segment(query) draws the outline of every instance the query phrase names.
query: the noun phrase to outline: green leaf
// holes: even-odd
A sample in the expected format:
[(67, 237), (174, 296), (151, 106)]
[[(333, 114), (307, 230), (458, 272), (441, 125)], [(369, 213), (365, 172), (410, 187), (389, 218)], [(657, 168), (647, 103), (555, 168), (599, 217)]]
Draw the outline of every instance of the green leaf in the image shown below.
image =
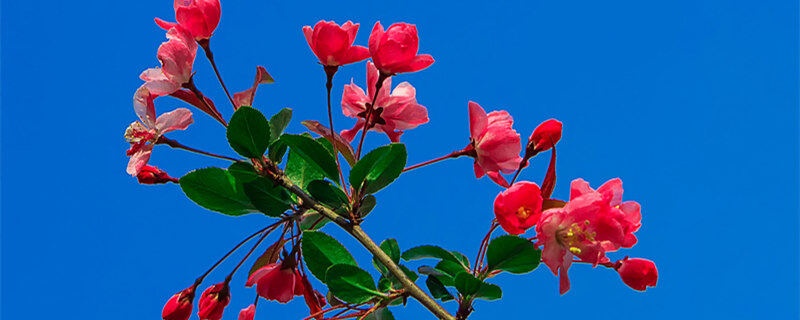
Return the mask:
[(463, 254), (459, 252), (455, 251), (450, 251), (459, 261), (460, 263), (468, 268), (469, 268), (470, 264), (469, 263), (469, 259)]
[(285, 143), (280, 140), (277, 140), (271, 144), (268, 151), (268, 156), (270, 160), (277, 164), (281, 163), (285, 154), (287, 153), (288, 147)]
[(500, 299), (502, 296), (502, 291), (500, 287), (496, 285), (484, 282), (483, 282), (479, 290), (475, 293), (474, 298), (488, 300), (490, 301)]
[(376, 205), (376, 198), (372, 195), (368, 195), (361, 200), (361, 203), (358, 209), (358, 216), (362, 218), (367, 216), (374, 208)]
[(230, 120), (227, 130), (227, 138), (229, 143), (234, 150), (241, 155), (250, 158), (260, 158), (266, 151), (270, 143), (270, 129), (268, 121), (260, 111), (250, 107), (240, 107), (233, 115)]
[(431, 294), (435, 299), (439, 299), (444, 302), (449, 301), (454, 299), (454, 297), (436, 277), (430, 276), (426, 279), (426, 284)]
[(287, 161), (285, 172), (288, 178), (305, 190), (310, 183), (315, 180), (320, 180), (324, 178), (324, 175), (316, 168), (318, 167), (309, 164), (296, 152), (290, 149)]
[[(389, 272), (387, 268), (378, 262), (374, 260), (373, 262), (375, 266), (382, 274), (381, 279), (389, 282), (381, 284), (379, 279), (379, 288), (381, 288), (381, 291), (387, 291), (391, 289), (396, 290), (403, 288), (403, 284), (391, 273)], [(399, 265), (404, 274), (414, 283), (419, 277), (419, 275), (405, 266), (403, 265)]]
[(436, 259), (447, 260), (458, 263), (458, 264), (462, 264), (462, 261), (458, 258), (451, 252), (442, 248), (437, 246), (427, 245), (415, 247), (403, 252), (402, 257), (404, 260), (408, 261), (431, 258)]
[(400, 263), (401, 254), (399, 246), (395, 239), (385, 239), (379, 246), (386, 254), (390, 256), (395, 263)]
[(454, 283), (456, 288), (458, 292), (465, 296), (471, 296), (478, 292), (482, 288), (483, 282), (470, 273), (465, 272), (459, 274), (455, 279)]
[(208, 168), (199, 169), (189, 172), (180, 179), (180, 184), (181, 188), (188, 198), (202, 207), (214, 211), (228, 215), (237, 216), (253, 212), (254, 208), (247, 197), (242, 190), (241, 186), (227, 170), (212, 167)]
[(292, 115), (292, 109), (288, 108), (284, 108), (270, 118), (269, 122), (270, 134), (270, 138), (269, 142), (272, 143), (278, 140), (280, 136), (284, 131), (290, 122)]
[(265, 178), (261, 177), (257, 179), (243, 184), (244, 192), (254, 206), (260, 211), (269, 216), (277, 217), (291, 208), (291, 198), (289, 194), (284, 188)]
[(395, 320), (394, 316), (388, 308), (380, 308), (366, 316), (363, 320)]
[(373, 280), (369, 273), (354, 265), (348, 264), (335, 264), (327, 269), (326, 276), (326, 283), (329, 289), (336, 297), (345, 302), (354, 303), (358, 304), (368, 301), (374, 297), (383, 295), (377, 289)]
[(348, 199), (342, 190), (325, 180), (315, 180), (308, 184), (307, 191), (316, 199), (334, 210), (348, 205)]
[(228, 167), (228, 172), (233, 175), (237, 182), (241, 182), (244, 183), (253, 181), (259, 179), (260, 177), (258, 173), (256, 173), (255, 169), (252, 164), (245, 162), (235, 162)]
[(454, 286), (454, 277), (450, 275), (443, 271), (433, 267), (427, 266), (422, 266), (418, 268), (419, 273), (427, 275), (436, 277), (444, 286)]
[(319, 229), (323, 226), (332, 221), (315, 211), (311, 211), (304, 214), (304, 215), (300, 222), (300, 226), (302, 230), (315, 230)]
[(445, 273), (454, 279), (458, 274), (464, 272), (470, 271), (462, 265), (448, 260), (441, 260), (435, 267), (436, 269), (441, 271)]
[[(351, 166), (355, 165), (356, 161), (354, 154), (354, 150), (349, 142), (336, 133), (333, 133), (333, 139), (337, 147), (337, 149), (348, 163)], [(309, 130), (318, 134), (326, 138), (331, 138), (331, 130), (327, 127), (323, 125), (316, 121), (302, 121), (301, 124), (305, 125)]]
[(322, 232), (316, 231), (307, 231), (303, 233), (301, 245), (303, 257), (307, 267), (316, 278), (323, 282), (326, 282), (326, 272), (331, 265), (338, 264), (347, 264), (357, 266), (356, 261), (343, 245), (332, 237)]
[(338, 169), (335, 160), (331, 154), (325, 147), (310, 137), (299, 135), (283, 134), (280, 139), (289, 146), (290, 150), (295, 153), (304, 160), (309, 165), (314, 166), (317, 171), (322, 173), (332, 181), (338, 184), (339, 180)]
[(356, 190), (360, 190), (365, 194), (372, 194), (387, 186), (391, 183), (401, 174), (406, 162), (406, 149), (404, 145), (399, 143), (394, 143), (387, 146), (380, 147), (368, 153), (360, 160), (356, 164), (351, 170), (349, 180), (351, 184)]
[(519, 236), (509, 235), (504, 235), (496, 238), (491, 241), (487, 250), (487, 262), (489, 270), (501, 270), (516, 274), (523, 274), (533, 271), (539, 264), (541, 256), (541, 251), (537, 248), (528, 240)]

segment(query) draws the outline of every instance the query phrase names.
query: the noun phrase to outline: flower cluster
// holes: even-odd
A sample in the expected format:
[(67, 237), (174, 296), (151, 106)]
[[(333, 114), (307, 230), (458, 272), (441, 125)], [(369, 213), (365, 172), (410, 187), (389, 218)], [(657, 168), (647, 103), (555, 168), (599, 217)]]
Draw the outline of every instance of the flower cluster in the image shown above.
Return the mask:
[[(624, 284), (640, 292), (657, 285), (657, 269), (651, 260), (625, 257), (613, 262), (606, 254), (635, 245), (642, 218), (640, 204), (622, 200), (622, 180), (612, 179), (595, 190), (583, 179), (572, 180), (568, 201), (553, 198), (556, 182), (556, 148), (562, 137), (563, 123), (552, 118), (533, 129), (526, 143), (514, 128), (514, 120), (507, 110), (486, 111), (479, 103), (468, 100), (463, 133), (470, 143), (441, 157), (406, 167), (407, 152), (400, 136), (429, 121), (428, 110), (418, 101), (416, 88), (405, 81), (392, 88), (393, 78), (405, 73), (421, 71), (435, 63), (432, 55), (420, 54), (417, 26), (397, 22), (386, 28), (379, 22), (375, 23), (366, 46), (354, 45), (360, 24), (349, 21), (341, 25), (327, 20), (301, 28), (308, 44), (326, 76), (328, 126), (313, 120), (301, 122), (313, 133), (293, 134), (284, 132), (292, 118), (292, 109), (282, 109), (269, 118), (253, 107), (258, 85), (275, 82), (265, 68), (258, 65), (252, 87), (230, 95), (211, 52), (211, 39), (221, 19), (220, 0), (174, 0), (175, 23), (155, 18), (156, 24), (165, 30), (167, 39), (155, 52), (161, 67), (146, 69), (139, 77), (145, 82), (134, 92), (133, 105), (139, 120), (127, 126), (124, 136), (129, 145), (127, 172), (143, 184), (178, 183), (186, 196), (201, 207), (233, 217), (258, 212), (275, 221), (242, 240), (190, 286), (172, 296), (163, 307), (163, 320), (187, 320), (191, 316), (196, 292), (207, 277), (246, 243), (258, 239), (223, 280), (204, 289), (197, 302), (197, 314), (201, 320), (220, 320), (232, 300), (230, 286), (234, 275), (272, 233), (280, 234), (252, 264), (244, 287), (255, 287), (255, 301), (239, 310), (239, 320), (253, 320), (261, 299), (285, 304), (302, 295), (310, 314), (304, 319), (392, 318), (389, 308), (415, 298), (438, 319), (468, 319), (476, 300), (498, 300), (502, 294), (501, 287), (486, 281), (502, 273), (523, 274), (534, 271), (542, 261), (559, 279), (561, 295), (570, 289), (568, 270), (574, 262), (616, 270)], [(421, 245), (402, 251), (394, 238), (376, 244), (361, 228), (361, 223), (377, 204), (376, 193), (410, 170), (459, 157), (472, 157), (475, 178), (487, 176), (503, 190), (495, 197), (489, 231), (482, 239), (474, 262), (463, 254), (432, 245)], [(194, 149), (164, 135), (189, 128), (194, 114), (185, 107), (158, 115), (154, 100), (170, 95), (205, 113), (225, 127), (227, 141), (239, 158)], [(179, 179), (148, 163), (156, 144), (233, 162), (226, 168), (204, 168), (191, 171)], [(365, 88), (352, 81), (343, 87), (340, 101), (343, 115), (356, 120), (351, 129), (334, 130), (331, 100), (334, 77), (340, 67), (367, 60)], [(234, 112), (225, 118), (211, 99), (195, 86), (193, 69), (198, 47), (202, 48)], [(382, 277), (376, 283), (368, 271), (362, 270), (344, 245), (319, 229), (332, 222), (346, 231), (374, 255), (373, 264)], [(550, 162), (540, 183), (517, 180), (532, 158), (550, 150)], [(369, 131), (385, 134), (390, 143), (362, 154), (364, 140)], [(414, 272), (405, 263), (424, 259), (439, 260), (433, 265), (420, 265)], [(311, 285), (309, 273), (329, 289), (324, 295)], [(438, 303), (456, 301), (459, 307), (453, 316)], [(420, 276), (426, 276), (427, 294), (414, 284)], [(499, 226), (506, 234), (492, 238)]]

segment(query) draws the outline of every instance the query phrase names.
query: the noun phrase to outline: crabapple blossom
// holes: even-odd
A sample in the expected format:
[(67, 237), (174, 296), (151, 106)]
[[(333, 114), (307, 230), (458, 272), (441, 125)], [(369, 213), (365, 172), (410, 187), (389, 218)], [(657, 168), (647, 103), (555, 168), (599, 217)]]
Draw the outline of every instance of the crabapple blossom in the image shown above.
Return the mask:
[(190, 34), (180, 26), (175, 26), (167, 32), (168, 41), (161, 44), (158, 49), (157, 56), (161, 64), (161, 68), (150, 68), (141, 73), (140, 78), (146, 82), (145, 85), (151, 93), (159, 96), (171, 94), (190, 82), (192, 75), (193, 64), (196, 57), (197, 47), (197, 43), (192, 39)]
[(539, 220), (542, 210), (542, 204), (543, 200), (539, 186), (535, 183), (526, 181), (522, 181), (516, 183), (507, 189), (498, 194), (494, 202), (494, 210), (495, 216), (501, 227), (510, 234), (518, 235), (523, 233), (529, 228), (533, 227)]
[(287, 303), (296, 295), (303, 295), (304, 291), (302, 278), (293, 263), (289, 263), (285, 261), (280, 263), (275, 263), (267, 265), (257, 270), (251, 274), (245, 286), (249, 287), (256, 285), (256, 290), (258, 295), (268, 300), (275, 300), (282, 303)]
[(144, 165), (136, 176), (140, 184), (162, 184), (170, 182), (178, 183), (178, 179), (170, 176), (164, 171), (154, 166)]
[(230, 303), (230, 290), (227, 282), (221, 282), (223, 283), (218, 283), (206, 289), (202, 294), (198, 304), (198, 315), (201, 320), (221, 320), (225, 307)]
[(549, 119), (542, 123), (534, 130), (529, 139), (527, 147), (530, 151), (526, 151), (526, 153), (530, 152), (532, 154), (548, 150), (553, 147), (561, 138), (562, 132), (562, 124), (560, 121), (553, 119)]
[(192, 286), (177, 293), (170, 298), (165, 305), (162, 311), (162, 319), (167, 320), (187, 320), (191, 316), (192, 308), (192, 302), (194, 298), (196, 287)]
[(521, 150), (520, 135), (512, 128), (513, 118), (505, 111), (493, 111), (487, 114), (481, 106), (477, 103), (469, 101), (469, 111), (471, 142), (467, 149), (474, 150), (474, 170), (476, 178), (480, 178), (486, 173), (493, 172), (512, 173), (519, 165), (522, 159), (519, 155)]
[(252, 304), (247, 307), (241, 310), (238, 317), (238, 320), (253, 320), (255, 315), (255, 306), (256, 305)]
[(434, 61), (431, 55), (425, 54), (418, 54), (419, 41), (416, 26), (408, 23), (394, 23), (385, 31), (380, 22), (376, 22), (370, 35), (369, 42), (369, 51), (375, 65), (380, 72), (387, 75), (391, 75), (399, 73), (414, 72), (424, 69), (431, 65)]
[(638, 258), (627, 258), (618, 262), (620, 266), (616, 269), (624, 283), (635, 290), (641, 291), (645, 291), (647, 287), (655, 287), (656, 285), (658, 276), (656, 267), (654, 262), (650, 260)]
[(350, 20), (340, 26), (334, 22), (321, 20), (313, 28), (309, 26), (304, 26), (303, 31), (306, 39), (312, 51), (318, 58), (321, 64), (327, 66), (340, 66), (364, 60), (370, 57), (370, 52), (366, 47), (353, 45), (359, 27), (358, 23), (353, 24)]
[(209, 39), (218, 25), (220, 20), (221, 12), (220, 0), (175, 0), (173, 5), (177, 22), (178, 23), (168, 22), (155, 17), (156, 24), (165, 30), (169, 30), (178, 25), (186, 29), (195, 40), (200, 40)]

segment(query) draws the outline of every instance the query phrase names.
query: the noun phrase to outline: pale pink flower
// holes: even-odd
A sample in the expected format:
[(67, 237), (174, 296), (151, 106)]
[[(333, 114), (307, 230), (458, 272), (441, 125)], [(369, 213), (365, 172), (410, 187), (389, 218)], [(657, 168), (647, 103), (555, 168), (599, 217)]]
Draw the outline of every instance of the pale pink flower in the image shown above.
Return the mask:
[(472, 148), (475, 152), (474, 172), (477, 178), (481, 178), (485, 173), (494, 172), (501, 172), (505, 174), (514, 173), (522, 159), (519, 155), (522, 148), (520, 135), (512, 128), (513, 118), (505, 111), (493, 111), (487, 114), (479, 104), (469, 101), (469, 109), (471, 144), (466, 149)]
[[(397, 142), (405, 130), (411, 129), (428, 122), (427, 108), (417, 103), (415, 88), (407, 82), (400, 83), (390, 94), (391, 78), (386, 78), (383, 83), (375, 101), (375, 105), (371, 115), (372, 131), (384, 132), (392, 142)], [(364, 127), (368, 104), (372, 102), (378, 77), (378, 71), (372, 63), (367, 63), (367, 93), (356, 84), (345, 85), (342, 100), (343, 115), (358, 119), (353, 129), (341, 131), (341, 136), (351, 142), (356, 134)]]
[(570, 285), (567, 273), (574, 256), (581, 260), (595, 265), (608, 262), (605, 253), (635, 244), (636, 240), (632, 233), (639, 229), (641, 217), (639, 204), (632, 202), (621, 203), (622, 191), (620, 179), (610, 180), (595, 192), (582, 178), (572, 181), (570, 201), (563, 207), (550, 209), (543, 212), (540, 220), (536, 227), (538, 243), (543, 245), (542, 259), (552, 272), (560, 277), (560, 292), (564, 295), (569, 289)]
[(146, 87), (142, 86), (136, 91), (133, 101), (135, 111), (140, 120), (132, 123), (126, 130), (125, 135), (125, 139), (132, 145), (126, 153), (130, 158), (127, 168), (127, 173), (136, 176), (147, 163), (151, 155), (154, 145), (163, 134), (176, 130), (185, 130), (193, 121), (191, 111), (185, 108), (180, 108), (156, 117), (156, 114), (153, 101), (156, 95), (150, 93)]
[(421, 71), (431, 65), (434, 61), (433, 56), (426, 54), (418, 55), (419, 41), (416, 26), (408, 23), (394, 23), (386, 31), (378, 21), (374, 26), (369, 39), (369, 51), (376, 66), (382, 73), (390, 75), (398, 73)]
[(303, 31), (306, 39), (311, 49), (318, 58), (321, 64), (328, 66), (339, 66), (364, 60), (370, 57), (369, 51), (366, 47), (360, 46), (353, 46), (359, 26), (359, 24), (348, 21), (341, 26), (332, 21), (328, 21), (320, 20), (313, 28), (309, 26), (304, 26)]
[(174, 3), (175, 16), (178, 23), (174, 23), (155, 18), (156, 24), (165, 30), (169, 30), (178, 25), (186, 29), (195, 40), (202, 40), (210, 38), (219, 23), (221, 14), (221, 6), (219, 0), (175, 0)]
[(192, 74), (193, 63), (195, 59), (197, 50), (197, 45), (189, 33), (179, 26), (168, 30), (167, 36), (168, 40), (160, 45), (158, 49), (157, 56), (162, 65), (161, 68), (153, 68), (145, 70), (139, 77), (148, 83), (144, 84), (151, 93), (159, 96), (171, 94), (181, 88), (183, 84), (187, 83), (191, 80)]

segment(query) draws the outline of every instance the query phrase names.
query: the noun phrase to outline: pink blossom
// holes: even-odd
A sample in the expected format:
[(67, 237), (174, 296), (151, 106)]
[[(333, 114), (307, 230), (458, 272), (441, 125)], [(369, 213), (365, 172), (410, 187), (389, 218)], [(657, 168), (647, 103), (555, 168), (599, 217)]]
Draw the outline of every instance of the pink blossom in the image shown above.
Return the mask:
[(254, 82), (252, 86), (248, 89), (234, 94), (233, 99), (235, 103), (234, 108), (236, 110), (242, 106), (253, 106), (254, 97), (257, 89), (260, 84), (269, 83), (274, 83), (274, 80), (271, 75), (267, 72), (265, 68), (261, 66), (257, 66), (257, 70)]
[(370, 57), (369, 51), (366, 47), (360, 46), (353, 46), (359, 26), (359, 24), (348, 21), (341, 26), (332, 21), (328, 21), (320, 20), (313, 28), (309, 26), (304, 26), (303, 31), (306, 39), (311, 49), (318, 58), (321, 64), (328, 66), (339, 66), (364, 60)]
[(418, 53), (419, 41), (416, 26), (408, 23), (398, 23), (392, 24), (386, 31), (378, 21), (374, 26), (369, 39), (369, 51), (376, 66), (382, 73), (390, 75), (398, 73), (411, 72), (419, 71), (428, 67), (435, 61), (431, 56), (426, 54), (420, 55)]
[(177, 26), (168, 30), (167, 36), (168, 40), (160, 45), (158, 49), (157, 56), (162, 65), (161, 68), (153, 68), (145, 70), (139, 77), (148, 83), (144, 84), (151, 93), (159, 96), (170, 94), (181, 88), (183, 84), (187, 83), (191, 80), (192, 74), (193, 63), (195, 59), (197, 50), (197, 44), (185, 30), (179, 26)]
[(255, 311), (255, 306), (256, 305), (252, 304), (248, 306), (248, 307), (241, 310), (238, 317), (238, 320), (252, 320), (254, 319)]
[(177, 183), (180, 181), (175, 178), (168, 175), (167, 172), (154, 166), (146, 165), (141, 168), (139, 172), (136, 176), (139, 183), (142, 184), (162, 184), (170, 182)]
[(193, 122), (191, 110), (180, 108), (156, 117), (156, 114), (153, 101), (156, 95), (150, 93), (146, 87), (142, 86), (136, 91), (133, 101), (135, 111), (140, 120), (132, 123), (126, 130), (125, 135), (125, 139), (132, 145), (126, 154), (130, 157), (126, 172), (136, 177), (142, 168), (147, 164), (151, 155), (154, 145), (163, 134), (176, 130), (184, 130)]
[(533, 154), (553, 148), (556, 143), (561, 139), (562, 133), (562, 123), (555, 119), (550, 119), (538, 125), (529, 138), (528, 147)]
[(256, 290), (258, 295), (268, 300), (275, 300), (281, 303), (287, 303), (296, 295), (304, 295), (304, 289), (301, 276), (297, 270), (293, 263), (280, 262), (267, 265), (252, 273), (246, 283), (245, 287), (257, 286)]
[(618, 262), (619, 266), (617, 270), (624, 283), (635, 290), (641, 291), (645, 291), (647, 287), (655, 287), (657, 283), (658, 273), (654, 262), (650, 260), (638, 258), (634, 258), (630, 259), (626, 258)]
[(516, 183), (507, 189), (498, 194), (494, 202), (494, 210), (495, 216), (501, 227), (510, 234), (517, 235), (524, 233), (526, 230), (534, 226), (539, 220), (542, 210), (542, 206), (543, 200), (539, 186), (535, 183), (526, 181), (522, 181)]
[(202, 294), (198, 304), (198, 316), (200, 320), (221, 320), (225, 307), (230, 303), (230, 290), (227, 282), (221, 282), (223, 283), (218, 283), (206, 289)]
[[(418, 104), (415, 96), (416, 92), (414, 87), (407, 82), (400, 83), (390, 94), (391, 78), (386, 78), (383, 83), (375, 101), (375, 105), (371, 115), (370, 125), (374, 125), (370, 130), (385, 133), (392, 142), (397, 142), (405, 130), (416, 128), (417, 126), (428, 122), (427, 108)], [(345, 85), (342, 100), (343, 115), (358, 119), (353, 129), (341, 131), (341, 136), (349, 141), (353, 140), (356, 134), (364, 127), (368, 104), (372, 102), (378, 77), (378, 69), (371, 63), (367, 63), (367, 94), (356, 84)]]
[(221, 14), (221, 6), (219, 0), (174, 0), (174, 7), (175, 15), (178, 23), (174, 23), (155, 18), (155, 23), (165, 30), (169, 30), (174, 27), (179, 25), (188, 31), (193, 38), (198, 41), (210, 38), (218, 25)]
[(471, 141), (469, 148), (473, 148), (475, 160), (474, 165), (476, 178), (480, 178), (486, 173), (493, 172), (512, 173), (519, 165), (522, 159), (519, 155), (521, 148), (521, 136), (512, 128), (513, 118), (505, 111), (494, 111), (488, 114), (484, 110), (479, 104), (469, 101), (469, 110)]
[(634, 202), (621, 203), (622, 190), (620, 179), (612, 179), (595, 192), (582, 178), (572, 181), (570, 201), (562, 208), (555, 208), (544, 211), (536, 228), (539, 243), (544, 246), (542, 253), (542, 259), (552, 272), (560, 277), (560, 294), (567, 292), (570, 286), (567, 271), (575, 255), (581, 260), (595, 265), (608, 262), (605, 253), (635, 244), (636, 240), (632, 233), (639, 228), (641, 218), (639, 205)]
[(187, 320), (190, 318), (192, 310), (192, 304), (194, 297), (196, 288), (195, 286), (191, 286), (172, 296), (165, 305), (162, 311), (162, 320)]

